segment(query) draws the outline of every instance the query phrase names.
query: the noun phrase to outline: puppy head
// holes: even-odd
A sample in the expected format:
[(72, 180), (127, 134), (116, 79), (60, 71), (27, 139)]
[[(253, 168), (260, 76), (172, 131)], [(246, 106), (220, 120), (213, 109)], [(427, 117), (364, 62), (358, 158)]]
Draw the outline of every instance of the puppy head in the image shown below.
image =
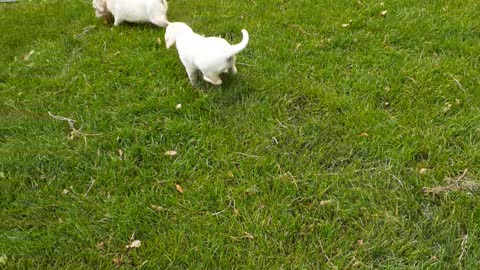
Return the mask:
[(95, 10), (96, 17), (99, 18), (107, 16), (109, 13), (108, 9), (107, 8), (106, 0), (93, 0), (92, 5)]
[(187, 25), (185, 23), (177, 22), (170, 22), (172, 23), (168, 23), (165, 34), (165, 38), (166, 48), (169, 49), (172, 45), (176, 43), (177, 37), (184, 34), (193, 32), (191, 28)]

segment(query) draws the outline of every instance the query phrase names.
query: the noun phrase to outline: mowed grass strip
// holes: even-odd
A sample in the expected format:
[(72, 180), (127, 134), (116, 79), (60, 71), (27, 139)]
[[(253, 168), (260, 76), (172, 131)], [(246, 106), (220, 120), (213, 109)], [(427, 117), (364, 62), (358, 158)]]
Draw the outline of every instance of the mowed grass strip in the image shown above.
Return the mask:
[[(150, 25), (123, 24), (115, 28), (95, 18), (90, 1), (22, 1), (0, 5), (0, 207), (0, 266), (10, 269), (173, 268), (203, 269), (224, 268), (264, 269), (381, 268), (475, 268), (480, 260), (479, 166), (480, 162), (480, 26), (478, 1), (264, 1), (170, 1), (169, 21), (184, 21), (200, 34), (221, 36), (233, 43), (240, 42), (243, 27), (249, 31), (252, 40), (237, 59), (238, 76), (227, 78), (219, 88), (204, 83), (192, 88), (175, 49), (166, 50), (163, 40), (164, 30)], [(47, 112), (75, 120), (73, 131), (67, 122), (51, 117)], [(126, 247), (136, 240), (142, 241), (139, 247)]]

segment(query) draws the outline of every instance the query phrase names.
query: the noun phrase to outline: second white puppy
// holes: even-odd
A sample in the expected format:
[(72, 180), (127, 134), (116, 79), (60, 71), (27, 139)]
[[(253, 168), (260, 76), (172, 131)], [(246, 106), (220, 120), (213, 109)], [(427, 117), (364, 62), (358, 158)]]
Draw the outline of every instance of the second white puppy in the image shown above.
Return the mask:
[(216, 37), (204, 37), (195, 33), (187, 24), (179, 22), (168, 23), (165, 35), (165, 39), (167, 50), (175, 43), (180, 58), (185, 68), (191, 83), (195, 85), (198, 79), (198, 72), (202, 72), (204, 80), (215, 85), (220, 85), (222, 81), (219, 76), (222, 73), (227, 73), (236, 74), (237, 70), (235, 66), (235, 55), (244, 49), (248, 45), (249, 37), (247, 30), (242, 30), (243, 40), (239, 43), (231, 46), (226, 40)]
[(168, 23), (167, 16), (168, 5), (166, 0), (93, 0), (93, 6), (95, 10), (97, 18), (106, 17), (111, 14), (114, 18), (114, 27), (125, 21), (137, 23), (145, 22), (149, 22), (161, 27), (166, 27)]

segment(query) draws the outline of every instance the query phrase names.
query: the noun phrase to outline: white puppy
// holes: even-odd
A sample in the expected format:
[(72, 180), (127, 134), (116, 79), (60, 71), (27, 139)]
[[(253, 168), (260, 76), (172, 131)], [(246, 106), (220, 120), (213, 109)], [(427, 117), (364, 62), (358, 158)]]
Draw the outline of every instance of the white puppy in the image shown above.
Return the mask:
[(220, 85), (222, 81), (219, 76), (222, 73), (227, 73), (236, 74), (235, 59), (235, 55), (244, 49), (248, 45), (249, 37), (247, 30), (242, 30), (243, 40), (239, 43), (231, 46), (226, 40), (216, 37), (204, 37), (198, 34), (194, 33), (192, 29), (184, 23), (178, 22), (168, 24), (165, 35), (166, 47), (169, 48), (175, 43), (180, 58), (185, 68), (192, 85), (196, 84), (198, 77), (198, 72), (203, 73), (203, 79), (215, 85)]
[(106, 17), (113, 15), (114, 19), (114, 27), (125, 21), (137, 23), (142, 22), (150, 22), (161, 27), (166, 27), (168, 23), (166, 15), (168, 8), (167, 0), (93, 0), (93, 6), (95, 10), (97, 18)]

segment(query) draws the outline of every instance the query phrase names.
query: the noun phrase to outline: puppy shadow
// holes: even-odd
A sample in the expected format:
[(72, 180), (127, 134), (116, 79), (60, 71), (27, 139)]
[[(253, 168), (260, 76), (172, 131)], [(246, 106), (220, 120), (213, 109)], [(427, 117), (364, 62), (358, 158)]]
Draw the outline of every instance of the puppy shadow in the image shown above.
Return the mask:
[(234, 106), (240, 103), (245, 102), (245, 98), (246, 99), (256, 91), (247, 81), (242, 75), (238, 74), (234, 76), (223, 74), (221, 78), (223, 82), (221, 86), (216, 86), (206, 82), (202, 82), (202, 88), (197, 88), (210, 95), (212, 103), (218, 104), (224, 106)]
[(165, 30), (165, 28), (164, 27), (160, 27), (148, 22), (142, 23), (134, 23), (125, 21), (118, 25), (119, 26), (114, 26), (114, 19), (113, 15), (109, 15), (102, 18), (102, 24), (111, 28), (111, 30), (118, 29), (122, 29), (122, 28), (130, 30), (137, 29), (154, 29), (161, 30), (161, 29)]

